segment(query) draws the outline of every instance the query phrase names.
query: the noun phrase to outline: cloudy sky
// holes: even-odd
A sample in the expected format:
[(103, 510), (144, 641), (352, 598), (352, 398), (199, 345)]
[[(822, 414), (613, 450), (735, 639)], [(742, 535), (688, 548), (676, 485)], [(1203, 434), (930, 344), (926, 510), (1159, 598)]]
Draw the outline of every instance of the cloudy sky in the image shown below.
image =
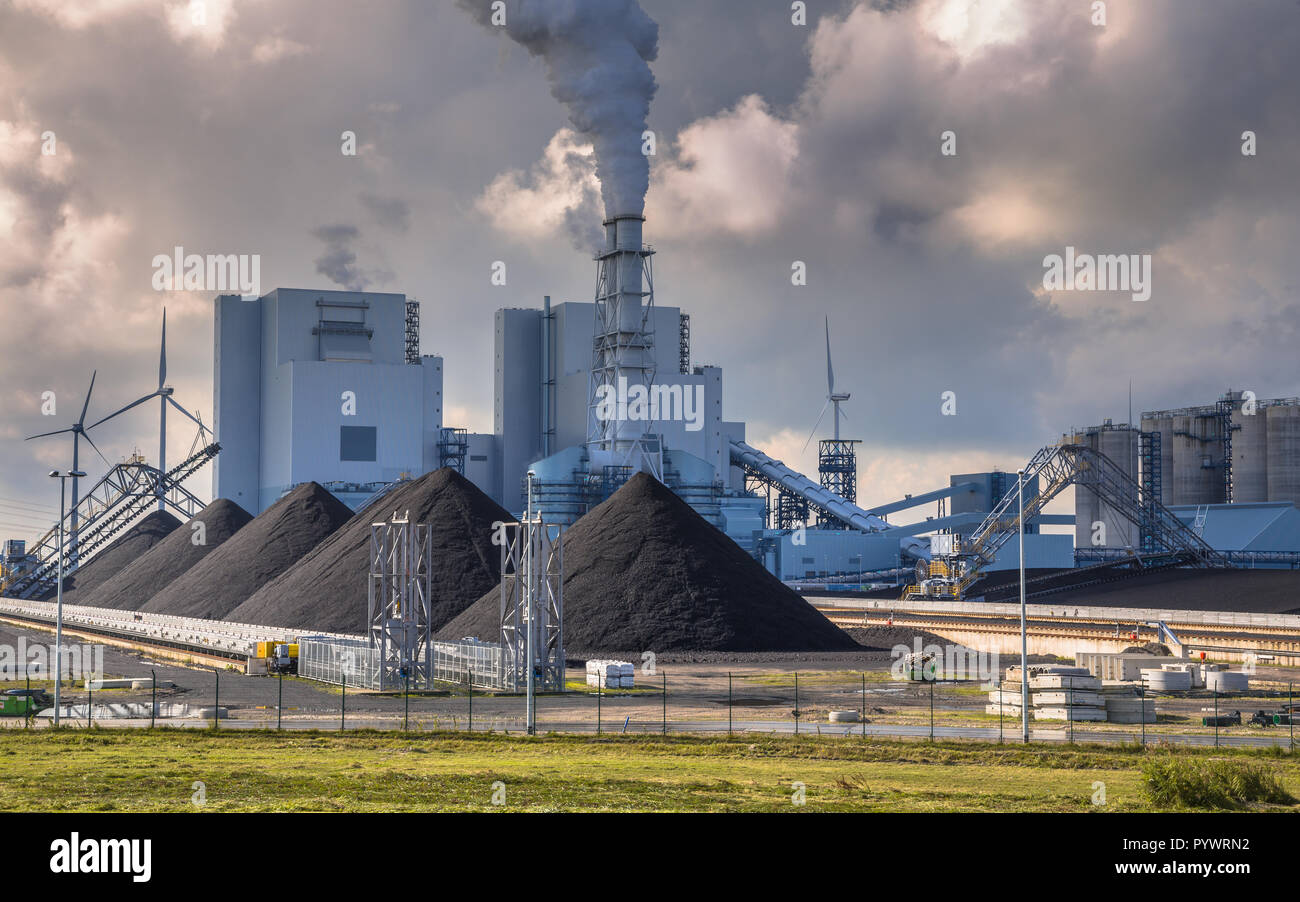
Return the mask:
[[(808, 0), (806, 25), (794, 24), (786, 0), (641, 0), (660, 30), (646, 239), (656, 246), (657, 301), (692, 314), (695, 360), (724, 366), (727, 418), (748, 420), (750, 442), (812, 473), (815, 446), (800, 452), (826, 395), (822, 317), (830, 317), (838, 389), (852, 392), (845, 430), (862, 441), (861, 499), (873, 503), (946, 484), (948, 473), (1017, 465), (1069, 426), (1126, 418), (1130, 380), (1135, 410), (1208, 402), (1231, 385), (1267, 397), (1300, 395), (1300, 5), (1294, 0), (1106, 0), (1103, 26), (1091, 0)], [(549, 91), (542, 62), (451, 3), (422, 0), (204, 0), (200, 23), (189, 0), (0, 0), (0, 492), (0, 536), (33, 536), (57, 501), (45, 471), (70, 465), (70, 441), (22, 439), (73, 422), (95, 368), (94, 418), (154, 388), (161, 307), (169, 311), (169, 379), (182, 403), (211, 420), (212, 294), (153, 290), (151, 260), (180, 244), (190, 252), (260, 254), (262, 288), (359, 286), (405, 292), (423, 301), (423, 351), (446, 357), (447, 423), (491, 430), (492, 312), (501, 307), (590, 298), (595, 279), (590, 254), (575, 245), (573, 224), (599, 218), (590, 148)], [(1043, 258), (1070, 246), (1082, 253), (1152, 255), (1151, 299), (1135, 303), (1129, 292), (1045, 290)], [(93, 437), (111, 461), (140, 449), (157, 456), (153, 407), (102, 426)], [(508, 263), (507, 286), (490, 284), (492, 261)], [(176, 429), (170, 455), (186, 452), (193, 434)], [(356, 132), (358, 155), (340, 153), (341, 132)], [(791, 285), (792, 262), (807, 264), (807, 285)], [(956, 392), (957, 415), (941, 415), (941, 396)], [(56, 416), (40, 414), (45, 391), (56, 395)], [(1255, 133), (1255, 154), (1243, 154), (1243, 132)]]

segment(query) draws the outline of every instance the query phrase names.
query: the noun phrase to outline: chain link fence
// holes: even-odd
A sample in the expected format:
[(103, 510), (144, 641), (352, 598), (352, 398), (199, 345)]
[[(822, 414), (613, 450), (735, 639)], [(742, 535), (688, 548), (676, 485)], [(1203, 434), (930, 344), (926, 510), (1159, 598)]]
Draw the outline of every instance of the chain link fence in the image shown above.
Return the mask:
[[(768, 668), (738, 670), (701, 666), (637, 673), (634, 688), (589, 687), (572, 671), (566, 692), (538, 693), (534, 705), (537, 732), (591, 734), (784, 734), (1018, 742), (1023, 734), (1019, 710), (1006, 700), (997, 705), (1000, 684), (977, 681), (895, 680), (888, 671), (785, 671)], [(60, 720), (68, 726), (179, 726), (215, 728), (525, 731), (525, 696), (490, 688), (499, 647), (469, 643), (440, 643), (439, 680), (433, 691), (372, 692), (361, 685), (368, 666), (364, 646), (301, 644), (299, 676), (249, 676), (230, 670), (190, 671), (196, 678), (179, 687), (163, 680), (122, 680), (112, 689), (95, 680), (63, 681)], [(1154, 722), (1114, 723), (1030, 718), (1031, 740), (1051, 742), (1169, 743), (1295, 747), (1296, 682), (1258, 679), (1249, 691), (1132, 692), (1137, 704), (1154, 708)], [(26, 678), (0, 682), (5, 702), (0, 727), (40, 726), (52, 720), (52, 681)], [(304, 678), (316, 672), (333, 678), (315, 683)]]

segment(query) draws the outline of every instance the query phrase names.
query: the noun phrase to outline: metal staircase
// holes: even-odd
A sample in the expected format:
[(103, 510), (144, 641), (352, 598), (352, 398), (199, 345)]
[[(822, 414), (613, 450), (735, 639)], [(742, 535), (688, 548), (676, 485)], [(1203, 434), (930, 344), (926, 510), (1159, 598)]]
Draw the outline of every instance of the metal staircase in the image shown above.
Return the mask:
[[(164, 474), (139, 458), (115, 466), (88, 492), (81, 498), (75, 509), (80, 522), (78, 542), (78, 562), (84, 562), (161, 498), (167, 505), (188, 519), (204, 508), (205, 504), (180, 484), (219, 453), (220, 445), (212, 442)], [(57, 524), (29, 551), (36, 560), (34, 566), (4, 585), (0, 585), (0, 593), (19, 598), (28, 598), (54, 586), (57, 580), (60, 529)], [(74, 510), (65, 512), (62, 534), (66, 543)], [(65, 561), (65, 576), (76, 571), (76, 566), (68, 568)]]

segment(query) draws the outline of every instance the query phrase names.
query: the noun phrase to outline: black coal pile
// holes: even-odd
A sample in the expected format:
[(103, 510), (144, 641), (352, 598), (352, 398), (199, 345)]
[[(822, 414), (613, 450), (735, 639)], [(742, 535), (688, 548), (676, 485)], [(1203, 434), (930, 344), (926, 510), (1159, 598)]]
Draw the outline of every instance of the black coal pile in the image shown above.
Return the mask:
[[(208, 505), (192, 519), (175, 530), (123, 569), (89, 593), (79, 593), (77, 603), (90, 606), (130, 610), (138, 610), (153, 596), (168, 586), (254, 518), (238, 504), (226, 499), (218, 499)], [(201, 533), (195, 526), (202, 523)]]
[(394, 513), (431, 526), (433, 572), (430, 585), (431, 621), (435, 630), (450, 620), (500, 580), (500, 547), (492, 544), (493, 523), (512, 522), (514, 518), (455, 470), (444, 467), (392, 490), (365, 510), (285, 573), (266, 585), (227, 616), (230, 621), (281, 625), (325, 632), (363, 633), (366, 629), (371, 524), (389, 519)]
[[(160, 543), (180, 526), (180, 521), (168, 512), (155, 510), (138, 521), (123, 534), (91, 557), (73, 573), (64, 578), (64, 603), (79, 604), (94, 590), (131, 564), (142, 555)], [(53, 599), (57, 593), (51, 589), (45, 597)]]
[(139, 609), (148, 612), (211, 619), (222, 619), (265, 584), (282, 573), (317, 546), (351, 517), (351, 510), (320, 485), (310, 482), (299, 486), (244, 526), (170, 584), (152, 597)]
[[(564, 542), (564, 630), (566, 652), (577, 655), (614, 650), (767, 652), (772, 651), (851, 651), (862, 647), (658, 481), (644, 473), (636, 475), (612, 496), (583, 517), (566, 532)], [(477, 637), (488, 640), (499, 639), (499, 590), (493, 589), (438, 633), (442, 638)]]

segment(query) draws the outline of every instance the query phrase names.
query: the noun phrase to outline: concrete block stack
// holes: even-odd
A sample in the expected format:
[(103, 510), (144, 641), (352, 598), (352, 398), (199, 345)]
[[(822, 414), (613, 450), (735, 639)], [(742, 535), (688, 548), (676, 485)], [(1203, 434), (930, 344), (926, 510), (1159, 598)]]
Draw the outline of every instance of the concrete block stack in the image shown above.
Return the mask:
[(1142, 668), (1158, 668), (1170, 661), (1170, 657), (1133, 653), (1114, 653), (1080, 652), (1075, 655), (1076, 663), (1085, 668), (1093, 675), (1105, 681), (1136, 681), (1140, 679)]
[(1141, 696), (1137, 686), (1127, 683), (1109, 682), (1102, 685), (1101, 693), (1105, 707), (1107, 722), (1125, 724), (1156, 723), (1155, 699)]
[[(1106, 717), (1105, 703), (1101, 692), (1102, 684), (1100, 679), (1091, 675), (1086, 668), (1052, 665), (1031, 665), (1028, 669), (1029, 674), (1030, 706), (1034, 720), (1091, 721), (1104, 721)], [(990, 704), (985, 707), (988, 713), (1020, 718), (1023, 705), (1021, 694), (1022, 685), (1020, 668), (1016, 666), (1007, 669), (1001, 688), (989, 691)]]

